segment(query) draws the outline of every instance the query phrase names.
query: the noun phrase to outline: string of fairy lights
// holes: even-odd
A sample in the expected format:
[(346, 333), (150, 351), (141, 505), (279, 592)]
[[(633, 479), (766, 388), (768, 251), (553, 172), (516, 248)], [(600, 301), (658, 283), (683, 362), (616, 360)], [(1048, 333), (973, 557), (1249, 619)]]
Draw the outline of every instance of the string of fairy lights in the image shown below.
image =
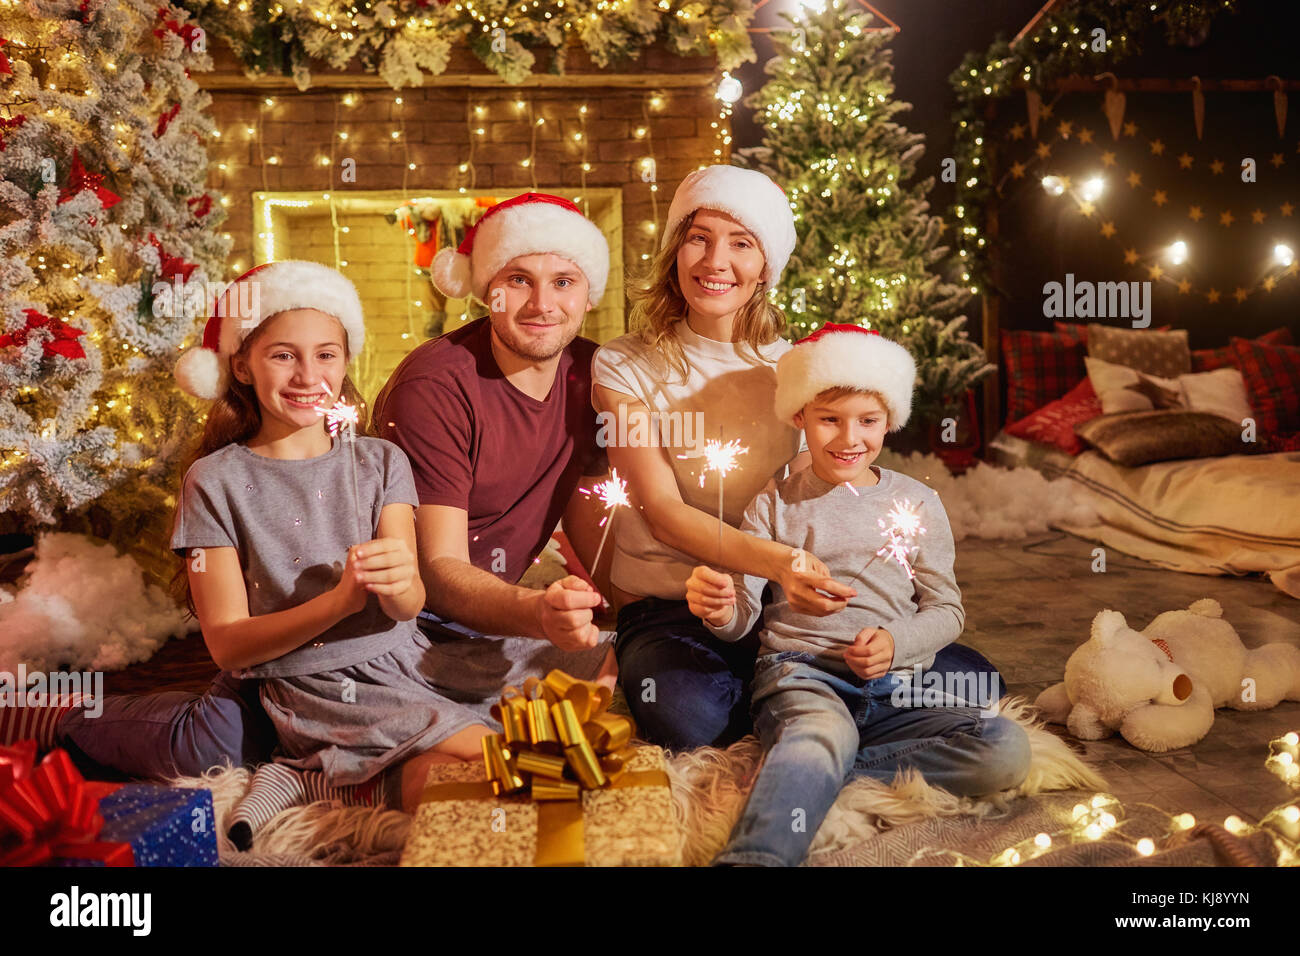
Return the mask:
[[(1140, 127), (1133, 120), (1123, 123), (1118, 144), (1096, 137), (1093, 128), (1062, 118), (1046, 137), (1035, 137), (1027, 154), (1011, 163), (1000, 179), (999, 189), (1014, 180), (1026, 180), (1035, 175), (1049, 197), (1069, 197), (1070, 207), (1085, 219), (1096, 219), (1101, 237), (1123, 246), (1123, 264), (1147, 273), (1147, 278), (1176, 286), (1179, 294), (1203, 296), (1210, 305), (1234, 301), (1240, 306), (1259, 290), (1271, 294), (1285, 279), (1300, 276), (1300, 260), (1297, 256), (1298, 228), (1295, 213), (1300, 204), (1287, 199), (1276, 206), (1276, 225), (1267, 225), (1274, 207), (1258, 203), (1248, 212), (1234, 211), (1229, 202), (1216, 211), (1203, 202), (1178, 202), (1176, 189), (1166, 183), (1162, 189), (1143, 181), (1144, 170), (1154, 180), (1149, 167), (1132, 160), (1122, 164), (1130, 168), (1126, 176), (1120, 177), (1120, 152), (1125, 140), (1137, 142)], [(1216, 222), (1221, 229), (1231, 229), (1236, 225), (1269, 230), (1272, 237), (1264, 241), (1264, 259), (1254, 277), (1229, 292), (1214, 285), (1202, 288), (1190, 276), (1196, 261), (1195, 251), (1178, 225), (1171, 227), (1166, 243), (1146, 252), (1123, 242), (1118, 214), (1105, 208), (1115, 179), (1115, 189), (1126, 183), (1131, 197), (1148, 197), (1157, 210), (1186, 208), (1186, 219), (1193, 224)], [(1177, 163), (1176, 173), (1194, 175), (1201, 157), (1185, 149), (1177, 156), (1159, 136), (1147, 141), (1148, 162)], [(1064, 159), (1052, 151), (1071, 144), (1095, 149), (1095, 159), (1088, 159), (1086, 172), (1069, 174)], [(1236, 173), (1221, 158), (1214, 156), (1200, 167), (1215, 177)], [(1004, 137), (1013, 142), (1026, 141), (1027, 125), (1018, 122), (1007, 129)], [(1279, 172), (1286, 164), (1285, 153), (1273, 150), (1265, 162)], [(1040, 107), (1039, 122), (1052, 117), (1052, 103)], [(976, 230), (968, 226), (962, 232), (971, 236)]]
[[(1147, 803), (1125, 804), (1110, 793), (1097, 793), (1073, 806), (1068, 822), (1052, 833), (1044, 831), (1000, 849), (986, 858), (976, 858), (951, 849), (923, 848), (915, 853), (908, 863), (916, 863), (927, 859), (946, 857), (957, 867), (1005, 867), (1022, 865), (1065, 845), (1105, 842), (1128, 845), (1137, 857), (1149, 857), (1161, 849), (1171, 848), (1177, 840), (1194, 835), (1205, 827), (1189, 812), (1172, 813)], [(1277, 805), (1253, 824), (1232, 813), (1223, 820), (1221, 827), (1234, 837), (1246, 838), (1263, 832), (1272, 840), (1278, 866), (1300, 866), (1300, 805), (1292, 799)], [(1265, 767), (1294, 789), (1300, 789), (1300, 734), (1293, 731), (1271, 741)], [(1142, 824), (1126, 819), (1126, 809), (1149, 809), (1162, 819), (1158, 824)], [(1141, 824), (1145, 831), (1139, 835), (1135, 830)]]

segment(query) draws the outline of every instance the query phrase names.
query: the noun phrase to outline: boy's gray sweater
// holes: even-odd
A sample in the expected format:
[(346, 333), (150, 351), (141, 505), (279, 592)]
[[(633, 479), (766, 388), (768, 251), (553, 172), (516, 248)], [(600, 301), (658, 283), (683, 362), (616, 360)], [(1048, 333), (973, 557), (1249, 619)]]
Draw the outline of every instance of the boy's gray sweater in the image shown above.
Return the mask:
[[(953, 572), (954, 544), (946, 513), (935, 490), (907, 476), (872, 466), (881, 479), (875, 486), (849, 488), (846, 484), (830, 485), (807, 467), (760, 494), (748, 505), (740, 530), (809, 552), (826, 564), (833, 579), (858, 591), (844, 610), (821, 618), (793, 611), (778, 583), (772, 582), (773, 600), (767, 605), (760, 639), (763, 655), (793, 650), (813, 653), (825, 669), (852, 678), (842, 653), (863, 627), (885, 627), (892, 635), (896, 646), (890, 672), (909, 671), (916, 665), (929, 668), (937, 651), (961, 636), (965, 614)], [(900, 563), (888, 555), (875, 556), (886, 540), (882, 530), (891, 524), (890, 511), (909, 500), (925, 532), (913, 537), (912, 579)], [(736, 575), (737, 604), (731, 623), (721, 628), (708, 627), (719, 638), (733, 642), (747, 634), (764, 610), (760, 600), (766, 580), (748, 575)]]

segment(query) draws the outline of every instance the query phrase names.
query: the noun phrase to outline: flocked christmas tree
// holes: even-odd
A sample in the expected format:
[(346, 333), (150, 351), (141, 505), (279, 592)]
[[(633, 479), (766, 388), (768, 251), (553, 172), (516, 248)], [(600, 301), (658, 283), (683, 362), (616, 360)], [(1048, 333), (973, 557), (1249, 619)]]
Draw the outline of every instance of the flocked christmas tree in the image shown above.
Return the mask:
[(928, 214), (931, 180), (914, 181), (916, 163), (924, 150), (922, 135), (910, 132), (894, 119), (911, 105), (894, 99), (889, 33), (867, 31), (871, 18), (852, 3), (836, 0), (821, 5), (806, 1), (797, 17), (782, 14), (791, 29), (773, 32), (776, 55), (764, 66), (769, 81), (746, 101), (764, 130), (763, 146), (744, 151), (740, 161), (762, 170), (788, 190), (799, 240), (773, 300), (786, 312), (792, 338), (802, 337), (828, 322), (860, 324), (906, 345), (918, 361), (917, 417), (921, 421), (935, 419), (991, 369), (980, 346), (967, 339), (964, 316), (955, 315), (972, 290), (944, 277), (954, 269), (948, 249), (942, 245), (943, 219)]
[(90, 528), (126, 544), (169, 520), (180, 457), (193, 437), (199, 417), (170, 377), (180, 347), (196, 336), (230, 243), (215, 230), (225, 216), (219, 196), (206, 192), (207, 138), (217, 133), (204, 111), (211, 99), (190, 78), (189, 69), (211, 69), (204, 36), (178, 11), (144, 0), (31, 0), (4, 3), (0, 64), (0, 511), (5, 529), (32, 531), (44, 527)]

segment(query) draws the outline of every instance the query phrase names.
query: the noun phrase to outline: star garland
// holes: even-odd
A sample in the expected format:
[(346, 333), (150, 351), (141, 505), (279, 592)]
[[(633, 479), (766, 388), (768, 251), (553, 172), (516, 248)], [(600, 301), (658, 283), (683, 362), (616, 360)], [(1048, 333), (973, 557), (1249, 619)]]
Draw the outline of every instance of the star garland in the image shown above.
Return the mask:
[[(972, 284), (988, 282), (990, 257), (986, 238), (980, 235), (987, 205), (996, 194), (987, 178), (989, 125), (993, 104), (1026, 90), (1047, 89), (1060, 78), (1074, 74), (1092, 76), (1115, 68), (1117, 64), (1141, 52), (1141, 40), (1162, 22), (1167, 45), (1206, 32), (1219, 14), (1235, 12), (1236, 0), (1079, 0), (1048, 12), (1014, 47), (1000, 39), (982, 53), (970, 52), (949, 79), (959, 104), (953, 117), (955, 124), (954, 156), (960, 170), (952, 212), (960, 224), (957, 233), (959, 255)], [(1104, 30), (1104, 50), (1094, 50), (1094, 29)]]
[[(1044, 186), (1061, 196), (1068, 192), (1076, 211), (1086, 219), (1096, 218), (1102, 238), (1124, 245), (1116, 219), (1101, 216), (1102, 202), (1089, 197), (1082, 185), (1050, 164), (1057, 158), (1053, 151), (1073, 141), (1096, 149), (1097, 168), (1117, 175), (1121, 169), (1120, 148), (1126, 139), (1139, 142), (1139, 125), (1133, 121), (1124, 122), (1118, 144), (1099, 138), (1091, 127), (1063, 119), (1049, 129), (1048, 137), (1034, 140), (1030, 152), (1013, 161), (996, 186), (1000, 192), (1008, 182), (1043, 175)], [(1257, 292), (1273, 293), (1284, 280), (1300, 275), (1300, 250), (1295, 251), (1290, 261), (1275, 262), (1266, 273), (1232, 289), (1198, 286), (1179, 269), (1183, 262), (1169, 260), (1169, 246), (1145, 254), (1132, 245), (1123, 249), (1123, 265), (1137, 268), (1149, 281), (1164, 281), (1176, 286), (1180, 295), (1203, 296), (1210, 305), (1233, 301), (1240, 306)], [(1119, 190), (1126, 186), (1134, 196), (1148, 196), (1157, 209), (1185, 206), (1190, 222), (1217, 221), (1220, 227), (1264, 225), (1273, 211), (1257, 205), (1248, 211), (1233, 208), (1211, 209), (1204, 205), (1176, 202), (1172, 188), (1158, 188), (1143, 179), (1144, 172), (1154, 181), (1149, 165), (1124, 162), (1129, 171), (1112, 185)], [(1176, 155), (1160, 137), (1146, 140), (1147, 162), (1177, 163), (1177, 171), (1194, 175), (1199, 161), (1205, 160), (1186, 150)], [(1221, 158), (1211, 155), (1210, 161), (1201, 164), (1214, 177), (1233, 172)], [(1288, 199), (1276, 207), (1279, 219), (1293, 218), (1300, 204)], [(1026, 124), (1017, 122), (1006, 131), (1005, 138), (1013, 142), (1025, 141)], [(1279, 171), (1287, 162), (1283, 152), (1272, 152), (1266, 162)], [(1046, 103), (1040, 108), (1040, 120), (1052, 117), (1052, 104)]]

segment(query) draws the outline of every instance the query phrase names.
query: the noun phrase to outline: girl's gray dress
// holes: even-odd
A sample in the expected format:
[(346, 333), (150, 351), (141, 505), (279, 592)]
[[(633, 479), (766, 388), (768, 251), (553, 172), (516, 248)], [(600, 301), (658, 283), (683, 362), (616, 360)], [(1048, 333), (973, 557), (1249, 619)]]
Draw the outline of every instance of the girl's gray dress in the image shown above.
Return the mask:
[[(561, 651), (548, 642), (529, 638), (484, 636), (426, 614), (426, 635), (414, 621), (392, 621), (372, 594), (364, 608), (282, 657), (239, 672), (234, 676), (260, 678), (262, 704), (276, 727), (280, 743), (275, 759), (297, 769), (321, 769), (332, 786), (361, 783), (387, 768), (433, 748), (461, 730), (477, 724), (501, 730), (488, 711), (504, 686), (559, 667), (584, 680), (595, 677), (605, 657), (607, 643), (574, 654)], [(336, 438), (328, 453), (302, 461), (263, 457), (240, 443), (231, 444), (197, 461), (185, 476), (171, 547), (199, 571), (207, 548), (235, 547), (243, 571), (251, 617), (295, 607), (335, 587), (344, 568), (348, 546), (376, 537), (380, 512), (388, 504), (418, 505), (410, 463), (399, 447), (380, 438), (358, 437), (354, 445)], [(353, 499), (353, 454), (357, 493)]]

